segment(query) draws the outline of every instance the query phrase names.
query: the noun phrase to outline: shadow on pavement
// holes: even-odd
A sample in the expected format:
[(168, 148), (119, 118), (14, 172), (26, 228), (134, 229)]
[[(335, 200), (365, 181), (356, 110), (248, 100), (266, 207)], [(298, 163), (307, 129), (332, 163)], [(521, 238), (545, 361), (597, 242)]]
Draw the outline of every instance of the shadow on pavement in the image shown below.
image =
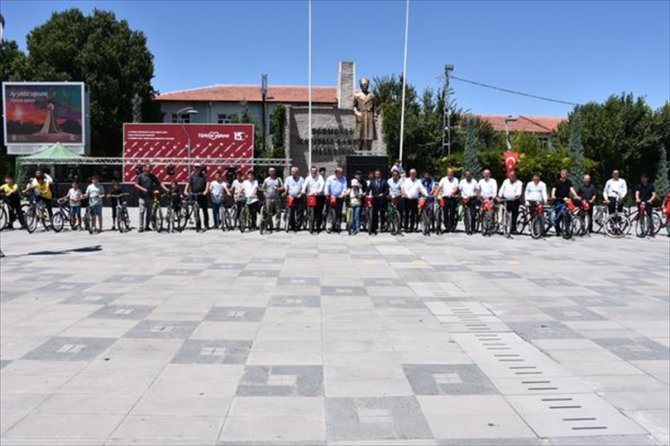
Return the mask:
[(36, 256), (57, 255), (62, 255), (72, 253), (82, 253), (97, 252), (102, 251), (102, 245), (93, 245), (91, 246), (55, 251), (48, 250), (46, 251), (39, 251), (31, 252), (24, 254), (8, 255), (6, 253), (4, 257)]

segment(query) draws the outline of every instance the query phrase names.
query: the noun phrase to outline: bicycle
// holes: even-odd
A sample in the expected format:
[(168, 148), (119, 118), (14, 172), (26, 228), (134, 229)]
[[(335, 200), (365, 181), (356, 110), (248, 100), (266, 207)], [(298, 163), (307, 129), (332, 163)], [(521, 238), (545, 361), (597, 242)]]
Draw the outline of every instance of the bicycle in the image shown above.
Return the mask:
[(317, 231), (315, 220), (316, 222), (316, 215), (317, 197), (313, 194), (309, 194), (306, 199), (307, 213), (307, 219), (306, 217), (307, 224), (307, 228), (312, 235)]
[(503, 204), (499, 208), (499, 215), (498, 217), (500, 222), (499, 226), (501, 227), (502, 233), (506, 238), (511, 238), (512, 232), (512, 213), (507, 211), (507, 206), (508, 200), (503, 200)]
[(200, 215), (199, 210), (199, 206), (197, 200), (198, 193), (191, 193), (187, 197), (182, 204), (180, 211), (181, 211), (181, 215), (178, 220), (180, 222), (179, 231), (183, 231), (191, 220), (193, 218), (195, 222), (196, 229), (201, 227)]
[(151, 223), (155, 232), (161, 232), (163, 228), (163, 213), (161, 207), (160, 199), (162, 196), (160, 192), (154, 191), (152, 195), (152, 208)]
[(613, 238), (621, 238), (625, 236), (629, 232), (631, 227), (631, 223), (629, 219), (624, 212), (619, 212), (618, 209), (615, 212), (608, 215), (603, 224), (604, 229), (607, 236)]
[(58, 209), (52, 214), (51, 220), (51, 225), (53, 229), (56, 233), (60, 232), (64, 227), (66, 221), (68, 221), (72, 230), (76, 230), (78, 227), (78, 222), (75, 215), (71, 213), (69, 202), (68, 198), (61, 198), (57, 200)]
[(494, 204), (492, 198), (485, 198), (480, 206), (479, 217), (481, 221), (482, 235), (485, 236), (491, 236), (495, 231)]
[[(174, 233), (176, 229), (176, 231), (180, 231), (181, 225), (181, 207), (176, 203), (176, 199), (175, 194), (165, 194), (169, 197), (168, 205), (166, 211), (165, 219), (167, 227), (166, 229), (168, 233)], [(122, 204), (125, 210), (125, 203)], [(117, 209), (117, 217), (119, 211)], [(119, 229), (122, 233), (121, 229)]]
[(419, 212), (419, 221), (421, 225), (422, 232), (424, 236), (429, 236), (430, 234), (433, 219), (432, 216), (432, 211), (428, 205), (428, 201), (426, 197), (420, 197), (417, 205)]
[(6, 197), (4, 193), (0, 193), (0, 231), (4, 230), (5, 228), (9, 227), (10, 215), (11, 210), (9, 205), (7, 202)]
[(124, 233), (129, 231), (131, 226), (128, 212), (126, 203), (124, 197), (130, 195), (127, 193), (121, 193), (117, 194), (108, 194), (109, 197), (117, 199), (116, 212), (116, 220), (114, 223), (120, 233)]
[[(663, 218), (660, 209), (653, 209), (651, 215), (651, 223), (654, 236), (659, 232), (664, 225)], [(632, 211), (628, 208), (623, 209), (627, 217), (631, 222), (631, 228), (633, 223), (637, 223), (640, 213), (636, 206)]]
[(361, 212), (361, 219), (360, 226), (361, 226), (360, 230), (372, 235), (372, 223), (373, 217), (374, 199), (372, 195), (365, 195), (363, 205)]
[(336, 216), (336, 208), (339, 200), (343, 200), (343, 198), (334, 196), (330, 196), (328, 200), (328, 210), (326, 218), (326, 232), (330, 233), (334, 231), (339, 233), (341, 230), (341, 223), (342, 215)]
[(385, 215), (386, 219), (384, 223), (384, 228), (392, 235), (401, 235), (401, 216), (398, 207), (400, 201), (400, 197), (391, 197), (389, 196), (387, 200), (387, 207)]
[[(284, 219), (285, 229), (287, 233), (292, 229), (296, 232), (302, 228), (303, 224), (303, 213), (298, 211), (298, 202), (301, 198), (288, 195), (287, 194), (285, 204), (286, 202), (286, 210), (283, 216)], [(294, 226), (291, 228), (291, 221), (293, 221)]]
[(634, 219), (635, 223), (635, 230), (636, 234), (639, 238), (643, 238), (647, 236), (654, 234), (654, 229), (653, 225), (652, 220), (647, 213), (646, 210), (647, 203), (643, 201), (639, 203), (639, 209)]
[(566, 240), (571, 238), (573, 234), (573, 229), (572, 214), (570, 210), (570, 204), (574, 205), (571, 200), (568, 200), (553, 206), (550, 222), (546, 229), (547, 232), (552, 225), (556, 231), (556, 235), (560, 235)]
[[(90, 206), (87, 204), (85, 208), (85, 212), (83, 217), (82, 220), (82, 225), (83, 223), (85, 229), (90, 233), (88, 234), (93, 234), (94, 232), (94, 228), (92, 222), (92, 216), (90, 210)], [(82, 207), (84, 207), (83, 204)]]
[(479, 224), (479, 220), (478, 216), (479, 214), (477, 206), (475, 206), (475, 213), (474, 228), (473, 226), (472, 211), (469, 205), (471, 198), (469, 197), (463, 197), (462, 200), (462, 206), (464, 210), (464, 214), (463, 217), (465, 229), (466, 234), (470, 235), (477, 231)]
[(43, 200), (38, 200), (33, 194), (29, 198), (30, 201), (26, 210), (24, 213), (26, 224), (26, 228), (29, 233), (33, 233), (39, 224), (41, 222), (45, 230), (49, 230), (51, 218), (49, 216), (46, 204)]

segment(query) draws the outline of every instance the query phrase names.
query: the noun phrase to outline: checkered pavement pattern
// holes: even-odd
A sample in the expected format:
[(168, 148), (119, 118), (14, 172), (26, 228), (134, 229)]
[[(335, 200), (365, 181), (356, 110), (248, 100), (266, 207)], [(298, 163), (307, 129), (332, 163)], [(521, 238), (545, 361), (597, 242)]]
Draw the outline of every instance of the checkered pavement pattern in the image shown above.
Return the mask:
[(667, 444), (669, 440), (669, 257), (667, 240), (610, 240), (598, 237), (574, 241), (488, 238), (458, 234), (438, 237), (344, 235), (204, 233), (162, 234), (15, 233), (2, 233), (0, 309), (0, 444), (39, 444), (214, 444), (472, 444), (548, 445), (581, 444)]

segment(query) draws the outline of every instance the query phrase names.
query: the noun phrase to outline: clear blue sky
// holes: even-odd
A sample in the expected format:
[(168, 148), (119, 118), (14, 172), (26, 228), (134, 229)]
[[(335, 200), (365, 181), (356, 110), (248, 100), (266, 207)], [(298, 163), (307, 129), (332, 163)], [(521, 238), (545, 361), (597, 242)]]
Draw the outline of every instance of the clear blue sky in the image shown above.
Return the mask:
[[(601, 101), (613, 93), (629, 92), (646, 96), (653, 108), (662, 105), (670, 96), (670, 1), (575, 1), (549, 2), (427, 1), (411, 0), (408, 80), (421, 89), (428, 86), (440, 87), (444, 63), (455, 64), (455, 75), (489, 84), (574, 102)], [(48, 19), (51, 13), (75, 6), (87, 12), (95, 7), (114, 11), (118, 18), (127, 19), (132, 28), (145, 31), (155, 59), (155, 87), (161, 92), (221, 83), (259, 83), (261, 73), (268, 73), (271, 84), (307, 84), (307, 1), (204, 1), (45, 1), (1, 0), (0, 9), (6, 21), (5, 38), (17, 40), (24, 50), (27, 31)], [(313, 77), (315, 85), (335, 85), (338, 60), (355, 60), (358, 75), (372, 76), (401, 72), (405, 1), (313, 1)], [(514, 96), (453, 81), (457, 102), (475, 113), (565, 115), (572, 107)]]

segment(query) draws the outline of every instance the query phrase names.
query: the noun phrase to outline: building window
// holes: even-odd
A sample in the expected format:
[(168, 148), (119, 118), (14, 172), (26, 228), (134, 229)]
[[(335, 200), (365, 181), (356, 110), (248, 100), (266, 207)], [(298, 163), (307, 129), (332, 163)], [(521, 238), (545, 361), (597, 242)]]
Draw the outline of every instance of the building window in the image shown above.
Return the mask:
[(217, 123), (222, 124), (227, 124), (233, 122), (233, 115), (225, 114), (218, 114), (217, 121)]
[(174, 113), (172, 115), (172, 123), (180, 123), (178, 122), (187, 123), (191, 123), (191, 115), (189, 114), (185, 114), (181, 115), (181, 122), (178, 115)]

